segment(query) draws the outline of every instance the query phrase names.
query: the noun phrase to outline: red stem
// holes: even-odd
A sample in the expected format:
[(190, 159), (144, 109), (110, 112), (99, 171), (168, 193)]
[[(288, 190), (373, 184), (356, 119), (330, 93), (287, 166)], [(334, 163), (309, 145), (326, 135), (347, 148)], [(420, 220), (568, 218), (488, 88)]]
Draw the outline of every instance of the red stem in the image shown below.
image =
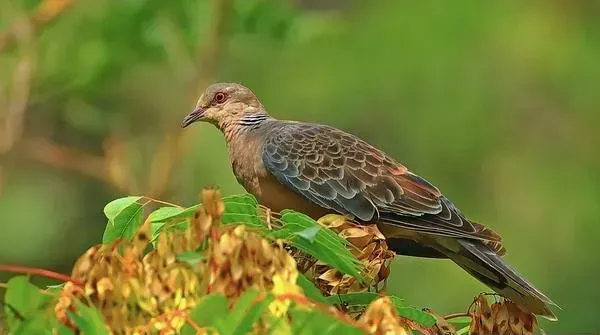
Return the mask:
[(65, 282), (70, 282), (82, 288), (83, 284), (79, 281), (66, 275), (62, 274), (52, 271), (44, 269), (36, 268), (29, 267), (16, 265), (0, 264), (0, 272), (9, 272), (26, 274), (39, 276), (57, 280)]

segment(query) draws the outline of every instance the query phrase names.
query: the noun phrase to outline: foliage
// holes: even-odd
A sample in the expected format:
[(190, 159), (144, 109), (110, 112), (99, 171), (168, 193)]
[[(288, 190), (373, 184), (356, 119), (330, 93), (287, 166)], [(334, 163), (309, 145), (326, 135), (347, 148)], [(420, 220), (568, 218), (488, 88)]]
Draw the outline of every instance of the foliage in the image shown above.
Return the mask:
[[(158, 201), (143, 197), (124, 197), (111, 202), (103, 209), (108, 220), (102, 244), (94, 246), (81, 256), (75, 265), (68, 282), (64, 285), (41, 289), (30, 283), (25, 276), (13, 277), (8, 283), (5, 298), (5, 317), (11, 334), (51, 333), (72, 334), (81, 330), (85, 335), (119, 333), (143, 334), (157, 331), (161, 333), (241, 335), (249, 333), (306, 334), (409, 334), (414, 330), (426, 334), (448, 334), (442, 328), (453, 333), (454, 329), (448, 322), (431, 311), (417, 309), (408, 305), (400, 298), (362, 290), (330, 295), (328, 289), (319, 289), (311, 279), (300, 272), (288, 248), (295, 248), (329, 267), (364, 281), (369, 278), (361, 261), (350, 250), (357, 247), (329, 227), (292, 210), (275, 215), (260, 205), (248, 194), (221, 198), (216, 190), (205, 189), (201, 204), (186, 208), (175, 206), (159, 208), (142, 220), (142, 207)], [(508, 302), (491, 305), (492, 317), (484, 311), (489, 308), (485, 297), (479, 297), (474, 312), (469, 315), (470, 333), (491, 334), (492, 329), (500, 334), (513, 334), (505, 331), (513, 326), (522, 334), (532, 334), (536, 318)], [(494, 329), (496, 314), (502, 323)], [(153, 239), (154, 243), (151, 251), (145, 251)]]

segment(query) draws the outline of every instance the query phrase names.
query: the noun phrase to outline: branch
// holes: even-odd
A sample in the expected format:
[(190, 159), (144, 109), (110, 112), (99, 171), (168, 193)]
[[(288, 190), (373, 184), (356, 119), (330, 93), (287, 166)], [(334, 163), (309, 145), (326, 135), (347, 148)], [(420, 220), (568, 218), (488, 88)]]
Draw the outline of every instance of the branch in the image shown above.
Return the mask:
[(59, 169), (64, 169), (74, 171), (99, 180), (110, 183), (104, 168), (104, 157), (91, 155), (75, 149), (59, 145), (43, 138), (32, 139), (24, 140), (24, 146), (22, 151), (26, 157), (35, 161), (40, 162)]
[(62, 274), (49, 270), (16, 265), (0, 264), (0, 272), (8, 272), (24, 274), (34, 275), (57, 280), (64, 282), (71, 282), (77, 286), (83, 287), (83, 284), (79, 281), (66, 275)]
[[(138, 189), (127, 167), (123, 144), (111, 138), (105, 142), (105, 154), (101, 156), (87, 154), (75, 149), (56, 144), (49, 140), (37, 138), (25, 141), (24, 152), (27, 158), (49, 165), (55, 168), (74, 171), (106, 183), (122, 191), (129, 193), (135, 193)], [(192, 95), (196, 96), (200, 88), (204, 86), (214, 78), (225, 42), (225, 30), (230, 11), (231, 0), (214, 0), (212, 10), (212, 22), (208, 29), (197, 72), (194, 79)], [(178, 129), (168, 131), (164, 136), (150, 164), (146, 186), (142, 192), (152, 197), (158, 198), (166, 191), (172, 176), (174, 168), (181, 155), (183, 144), (182, 132)], [(32, 20), (37, 27), (57, 16), (72, 4), (72, 0), (46, 0), (42, 5)]]
[[(13, 73), (11, 87), (6, 92), (10, 92), (10, 96), (4, 96), (3, 89), (0, 85), (0, 154), (4, 154), (10, 151), (20, 139), (22, 135), (25, 115), (29, 100), (34, 72), (37, 62), (37, 52), (34, 40), (35, 31), (56, 17), (72, 4), (72, 0), (45, 0), (30, 18), (19, 18), (12, 27), (5, 31), (0, 33), (0, 52), (10, 46), (19, 45), (22, 53)], [(1, 193), (4, 176), (0, 174), (0, 191)]]
[[(26, 111), (31, 90), (33, 74), (36, 62), (36, 53), (35, 46), (32, 39), (31, 27), (27, 24), (23, 24), (19, 29), (19, 44), (23, 46), (24, 51), (14, 70), (12, 78), (12, 83), (10, 91), (10, 97), (0, 105), (0, 154), (6, 153), (12, 149), (14, 145), (20, 138), (22, 134)], [(0, 95), (2, 90), (0, 87)]]

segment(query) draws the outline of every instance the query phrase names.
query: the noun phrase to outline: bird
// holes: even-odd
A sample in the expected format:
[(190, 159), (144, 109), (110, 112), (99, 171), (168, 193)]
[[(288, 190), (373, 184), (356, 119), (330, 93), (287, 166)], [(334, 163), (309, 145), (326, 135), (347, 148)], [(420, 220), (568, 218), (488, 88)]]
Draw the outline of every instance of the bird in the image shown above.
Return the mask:
[(263, 205), (275, 211), (291, 209), (304, 213), (315, 219), (331, 213), (348, 216), (363, 225), (376, 224), (385, 237), (388, 247), (398, 255), (432, 258), (450, 259), (471, 275), (500, 295), (520, 305), (532, 313), (550, 320), (558, 319), (549, 307), (557, 305), (520, 274), (501, 257), (505, 252), (500, 235), (483, 225), (468, 219), (438, 188), (397, 161), (383, 151), (352, 134), (330, 126), (313, 123), (277, 119), (270, 115), (252, 90), (238, 83), (215, 83), (208, 86), (198, 100), (193, 111), (184, 117), (181, 124), (182, 129), (200, 121), (215, 125), (224, 135), (232, 170), (238, 182)]

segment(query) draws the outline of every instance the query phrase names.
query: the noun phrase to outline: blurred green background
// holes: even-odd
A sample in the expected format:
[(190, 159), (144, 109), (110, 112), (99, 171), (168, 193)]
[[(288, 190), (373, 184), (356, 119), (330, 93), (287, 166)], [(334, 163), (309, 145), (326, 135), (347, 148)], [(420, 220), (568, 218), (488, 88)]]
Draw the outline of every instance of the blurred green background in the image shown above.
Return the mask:
[[(505, 238), (509, 262), (560, 305), (559, 322), (541, 322), (548, 333), (580, 333), (600, 330), (597, 306), (600, 300), (600, 154), (600, 2), (582, 1), (368, 1), (154, 0), (95, 1), (91, 0), (0, 0), (0, 262), (41, 267), (67, 273), (80, 253), (100, 240), (106, 222), (101, 209), (109, 200), (128, 194), (146, 194), (184, 205), (196, 204), (199, 190), (209, 184), (220, 186), (225, 194), (242, 193), (231, 172), (222, 136), (210, 125), (197, 125), (182, 132), (178, 125), (206, 84), (215, 81), (236, 81), (251, 87), (275, 117), (325, 123), (350, 131), (376, 145), (436, 185), (470, 217), (493, 228)], [(397, 257), (388, 289), (417, 306), (427, 306), (441, 313), (465, 311), (476, 294), (489, 290), (449, 261)]]

